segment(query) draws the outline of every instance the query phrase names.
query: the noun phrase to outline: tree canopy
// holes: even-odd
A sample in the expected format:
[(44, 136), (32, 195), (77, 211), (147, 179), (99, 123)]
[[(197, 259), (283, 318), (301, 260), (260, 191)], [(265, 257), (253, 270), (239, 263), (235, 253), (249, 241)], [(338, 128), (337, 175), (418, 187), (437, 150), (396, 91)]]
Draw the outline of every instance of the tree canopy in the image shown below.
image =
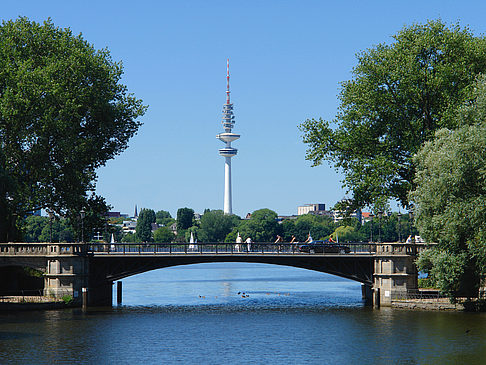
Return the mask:
[(202, 242), (223, 242), (226, 237), (239, 222), (241, 220), (235, 215), (225, 215), (222, 210), (214, 210), (205, 212), (201, 219), (200, 223), (200, 227), (197, 232), (199, 240)]
[(459, 110), (458, 123), (464, 125), (456, 130), (443, 129), (437, 132), (434, 141), (427, 142), (417, 155), (415, 161), (417, 165), (416, 188), (411, 196), (416, 206), (416, 224), (422, 235), (430, 241), (439, 243), (432, 253), (426, 253), (419, 262), (422, 268), (428, 270), (437, 286), (452, 297), (460, 295), (476, 295), (480, 277), (486, 275), (486, 100), (486, 81), (482, 77), (474, 93), (474, 102)]
[(486, 40), (482, 37), (477, 37), (468, 29), (457, 25), (449, 27), (439, 21), (430, 21), (426, 24), (405, 27), (393, 37), (394, 41), (390, 44), (380, 44), (358, 54), (358, 65), (352, 70), (353, 78), (342, 83), (339, 112), (334, 120), (330, 121), (310, 119), (301, 124), (304, 142), (308, 145), (307, 157), (315, 167), (327, 159), (344, 172), (344, 185), (353, 195), (352, 203), (354, 207), (382, 205), (391, 198), (397, 199), (404, 207), (409, 205), (409, 193), (414, 187), (415, 166), (413, 162), (413, 156), (425, 141), (433, 139), (436, 130), (443, 128), (454, 128), (467, 121), (454, 118), (454, 111), (466, 101), (470, 100), (476, 76), (486, 70)]
[(136, 235), (139, 241), (144, 242), (150, 242), (153, 240), (152, 233), (152, 223), (156, 223), (156, 218), (154, 210), (149, 209), (142, 209), (138, 216), (136, 228)]
[(250, 219), (242, 221), (238, 228), (243, 238), (245, 239), (249, 237), (255, 242), (273, 242), (275, 239), (277, 234), (281, 234), (281, 228), (277, 221), (277, 213), (267, 208), (254, 211), (251, 215)]
[(106, 49), (96, 50), (80, 35), (74, 36), (70, 30), (58, 28), (49, 20), (40, 24), (21, 17), (14, 21), (4, 21), (0, 27), (0, 242), (19, 239), (17, 217), (23, 217), (28, 212), (43, 208), (75, 220), (81, 209), (89, 209), (88, 199), (97, 199), (93, 194), (95, 188), (96, 170), (127, 148), (128, 141), (137, 131), (141, 123), (136, 119), (143, 115), (146, 109), (141, 100), (135, 98), (120, 81), (123, 72), (121, 63), (114, 62)]
[(194, 215), (194, 210), (186, 207), (187, 208), (179, 208), (177, 212), (177, 230), (185, 230), (189, 228), (193, 225)]

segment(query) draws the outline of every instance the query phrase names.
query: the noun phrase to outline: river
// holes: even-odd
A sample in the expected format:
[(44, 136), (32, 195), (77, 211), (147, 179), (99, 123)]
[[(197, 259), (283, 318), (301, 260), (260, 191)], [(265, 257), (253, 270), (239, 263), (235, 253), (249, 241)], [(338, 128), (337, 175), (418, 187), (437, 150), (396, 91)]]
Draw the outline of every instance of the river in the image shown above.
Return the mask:
[(50, 364), (54, 363), (87, 364), (290, 364), (486, 364), (486, 313), (408, 311), (387, 309), (374, 310), (362, 304), (360, 284), (333, 276), (301, 269), (261, 264), (231, 263), (215, 263), (184, 266), (162, 269), (123, 279), (123, 306), (91, 309), (86, 312), (76, 309), (24, 312), (0, 313), (0, 364)]

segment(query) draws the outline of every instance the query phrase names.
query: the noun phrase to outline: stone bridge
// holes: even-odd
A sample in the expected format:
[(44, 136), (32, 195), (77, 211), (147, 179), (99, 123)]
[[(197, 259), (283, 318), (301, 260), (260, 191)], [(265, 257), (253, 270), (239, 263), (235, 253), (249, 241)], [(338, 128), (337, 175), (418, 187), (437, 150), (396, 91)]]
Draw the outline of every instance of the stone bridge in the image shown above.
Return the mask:
[(417, 289), (417, 271), (414, 261), (418, 252), (426, 248), (426, 244), (388, 243), (350, 243), (345, 245), (351, 251), (347, 253), (342, 250), (326, 250), (322, 253), (314, 252), (300, 252), (297, 245), (267, 243), (235, 244), (198, 243), (194, 244), (100, 244), (69, 243), (9, 243), (0, 245), (0, 271), (16, 267), (28, 267), (44, 272), (44, 295), (59, 297), (70, 294), (77, 302), (81, 304), (81, 292), (86, 292), (88, 305), (112, 305), (112, 286), (114, 282), (126, 277), (148, 271), (172, 266), (213, 262), (248, 262), (272, 264), (298, 267), (330, 274), (357, 281), (363, 284), (363, 297), (376, 306), (391, 306), (391, 295)]

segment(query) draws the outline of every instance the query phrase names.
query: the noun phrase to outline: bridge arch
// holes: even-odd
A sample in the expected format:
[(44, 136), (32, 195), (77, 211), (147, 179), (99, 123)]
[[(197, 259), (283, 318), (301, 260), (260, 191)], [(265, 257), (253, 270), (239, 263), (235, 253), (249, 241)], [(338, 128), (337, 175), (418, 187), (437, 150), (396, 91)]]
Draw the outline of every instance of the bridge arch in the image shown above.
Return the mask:
[(271, 264), (275, 265), (301, 268), (333, 275), (366, 284), (371, 286), (373, 279), (373, 259), (369, 257), (342, 256), (286, 255), (199, 255), (195, 254), (176, 257), (142, 257), (93, 257), (90, 266), (92, 270), (92, 281), (111, 282), (134, 275), (158, 269), (191, 264), (210, 263), (237, 262)]

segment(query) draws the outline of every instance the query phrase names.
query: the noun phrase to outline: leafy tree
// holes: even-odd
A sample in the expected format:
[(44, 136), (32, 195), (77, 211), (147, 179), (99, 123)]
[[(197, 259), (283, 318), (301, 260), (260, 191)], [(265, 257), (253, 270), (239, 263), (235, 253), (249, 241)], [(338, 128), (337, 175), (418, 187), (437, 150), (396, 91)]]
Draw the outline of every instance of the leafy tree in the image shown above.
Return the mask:
[(155, 242), (160, 243), (170, 243), (174, 240), (175, 236), (171, 230), (166, 227), (160, 227), (153, 233), (154, 239)]
[(240, 220), (236, 215), (225, 215), (222, 210), (213, 210), (205, 213), (201, 218), (200, 224), (200, 228), (198, 232), (199, 238), (202, 242), (223, 242), (228, 234), (230, 233), (235, 226), (237, 226)]
[(276, 236), (281, 233), (281, 228), (277, 221), (277, 213), (269, 209), (261, 209), (253, 212), (250, 219), (242, 221), (239, 227), (241, 236), (245, 239), (249, 237), (255, 242), (273, 242)]
[(150, 209), (142, 209), (138, 216), (136, 228), (136, 235), (138, 239), (142, 242), (151, 242), (153, 238), (152, 237), (152, 223), (155, 223), (156, 219), (155, 212)]
[(189, 228), (193, 225), (194, 215), (194, 210), (189, 208), (179, 208), (177, 212), (177, 229), (180, 230), (180, 229), (185, 230)]
[(52, 242), (74, 242), (74, 233), (67, 220), (62, 218), (54, 218), (51, 222), (48, 218), (46, 226), (45, 224), (43, 228), (40, 235), (38, 237), (38, 242), (51, 242), (51, 234), (52, 236)]
[(162, 210), (161, 210), (156, 213), (156, 223), (158, 223), (160, 225), (168, 227), (176, 221), (171, 215), (170, 212)]
[(137, 243), (141, 242), (137, 237), (137, 235), (132, 233), (128, 233), (122, 238), (121, 242), (126, 243)]
[(39, 239), (40, 236), (44, 227), (49, 224), (49, 219), (46, 217), (31, 215), (33, 216), (29, 216), (25, 219), (25, 223), (23, 229), (23, 236), (25, 242), (40, 242)]
[(430, 241), (439, 243), (430, 259), (435, 269), (430, 270), (434, 280), (440, 289), (454, 298), (459, 295), (476, 296), (480, 277), (486, 275), (486, 199), (486, 82), (483, 77), (479, 82), (475, 94), (475, 102), (466, 106), (459, 111), (459, 123), (468, 124), (475, 121), (475, 125), (461, 127), (453, 131), (445, 129), (438, 131), (434, 141), (426, 143), (416, 156), (415, 161), (417, 165), (416, 188), (411, 197), (416, 205), (416, 224), (422, 235)]
[[(456, 26), (448, 27), (439, 20), (406, 27), (395, 35), (393, 44), (380, 44), (358, 54), (358, 64), (353, 70), (353, 79), (343, 82), (339, 97), (340, 107), (336, 119), (331, 122), (321, 120), (306, 120), (300, 127), (303, 132), (303, 140), (308, 146), (306, 158), (312, 161), (314, 166), (321, 164), (324, 160), (330, 160), (345, 173), (344, 184), (353, 194), (353, 207), (379, 204), (383, 205), (390, 197), (399, 200), (404, 207), (409, 205), (408, 194), (414, 187), (415, 166), (412, 159), (423, 143), (433, 138), (435, 131), (443, 127), (454, 128), (468, 120), (455, 120), (452, 112), (465, 101), (470, 99), (476, 75), (486, 71), (486, 40), (482, 37), (475, 37), (469, 29)], [(338, 125), (334, 130), (330, 125)]]
[(344, 226), (344, 225), (336, 228), (336, 229), (331, 235), (331, 236), (336, 243), (339, 238), (339, 242), (361, 242), (367, 239), (366, 238), (366, 237), (354, 227), (350, 226)]
[(74, 36), (70, 30), (58, 28), (49, 20), (41, 24), (30, 21), (26, 18), (19, 18), (14, 21), (4, 21), (0, 28), (0, 242), (20, 240), (19, 226), (22, 222), (18, 219), (30, 211), (46, 208), (75, 221), (81, 209), (89, 210), (88, 198), (95, 199), (96, 170), (125, 149), (129, 140), (137, 131), (141, 123), (135, 120), (144, 114), (145, 108), (140, 100), (127, 93), (127, 88), (119, 82), (122, 76), (122, 65), (112, 60), (108, 50), (96, 50), (80, 35)]

